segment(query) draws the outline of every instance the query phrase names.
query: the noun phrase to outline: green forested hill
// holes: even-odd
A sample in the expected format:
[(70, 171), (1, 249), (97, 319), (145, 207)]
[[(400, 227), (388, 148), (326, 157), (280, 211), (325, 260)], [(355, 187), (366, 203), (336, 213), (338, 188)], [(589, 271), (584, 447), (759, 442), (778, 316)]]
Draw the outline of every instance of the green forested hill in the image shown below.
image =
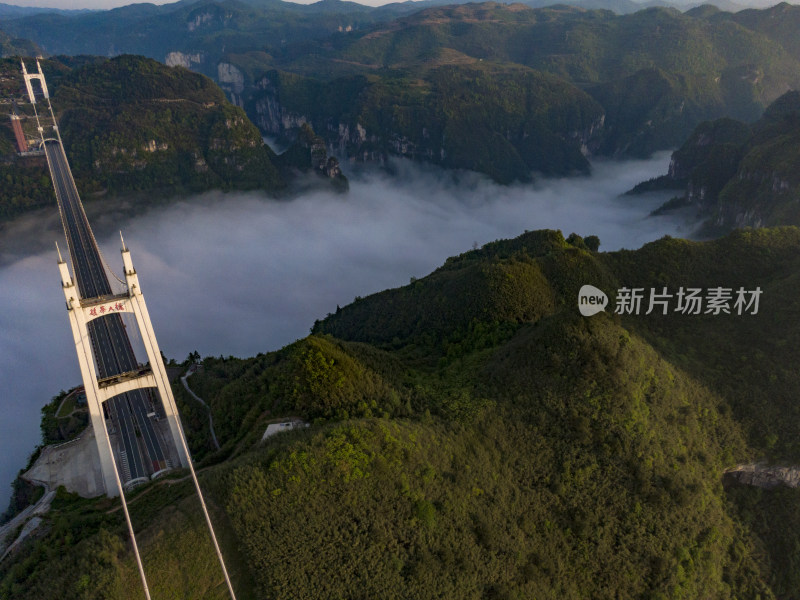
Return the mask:
[(268, 40), (277, 45), (325, 37), (346, 27), (359, 28), (415, 10), (411, 6), (396, 5), (377, 10), (352, 2), (326, 1), (311, 7), (300, 4), (279, 1), (199, 0), (163, 4), (139, 3), (108, 10), (88, 12), (84, 14), (37, 14), (8, 20), (4, 27), (9, 33), (37, 41), (48, 54), (86, 54), (106, 56), (124, 53), (139, 54), (165, 62), (168, 55), (192, 57), (192, 64), (207, 75), (215, 75), (217, 62), (224, 53), (259, 48)]
[(800, 26), (800, 7), (786, 2), (780, 2), (770, 8), (759, 10), (749, 9), (734, 13), (722, 13), (712, 17), (718, 19), (730, 19), (752, 30), (760, 32), (777, 41), (785, 48), (796, 57), (800, 57), (800, 41), (797, 36), (798, 26)]
[[(285, 134), (307, 119), (334, 144), (356, 157), (372, 156), (377, 151), (481, 170), (500, 182), (509, 179), (493, 165), (480, 164), (482, 156), (502, 156), (512, 178), (525, 179), (532, 172), (556, 173), (574, 171), (577, 160), (562, 148), (565, 139), (594, 154), (640, 156), (680, 144), (700, 121), (725, 116), (750, 121), (759, 117), (765, 106), (789, 89), (800, 86), (800, 57), (785, 39), (726, 18), (706, 18), (702, 12), (683, 14), (673, 9), (653, 8), (626, 15), (561, 6), (538, 9), (490, 2), (429, 8), (371, 28), (310, 43), (225, 55), (220, 64), (225, 67), (226, 89), (240, 98), (258, 126), (274, 135)], [(562, 82), (561, 94), (567, 104), (579, 89), (591, 95), (604, 118), (580, 130), (543, 112), (545, 128), (530, 133), (516, 121), (499, 122), (491, 116), (524, 112), (526, 104), (504, 75), (511, 71), (521, 72), (523, 66), (539, 80), (551, 76)], [(472, 121), (453, 123), (440, 112), (436, 82), (441, 73), (468, 73), (478, 68), (494, 81), (490, 89), (461, 75), (446, 92), (464, 99), (458, 111), (473, 114)], [(337, 101), (309, 106), (302, 94), (279, 93), (292, 86), (299, 74)], [(457, 140), (464, 156), (450, 164), (440, 156), (454, 156), (447, 146), (455, 137), (441, 132), (444, 127), (469, 134), (467, 140)], [(438, 130), (425, 126), (426, 135), (408, 130), (404, 117), (412, 108), (417, 120), (438, 123)], [(512, 153), (496, 147), (497, 136), (527, 139), (527, 148)], [(539, 102), (543, 85), (538, 82), (526, 91), (535, 106)], [(535, 149), (561, 168), (540, 168)], [(373, 91), (375, 87), (395, 89), (386, 102)], [(502, 111), (490, 106), (499, 96), (505, 100)]]
[(727, 231), (734, 227), (753, 226), (794, 225), (800, 224), (800, 212), (797, 206), (800, 189), (797, 168), (800, 144), (800, 93), (793, 91), (782, 96), (767, 108), (762, 118), (750, 125), (730, 119), (702, 123), (675, 153), (668, 174), (642, 186), (646, 188), (679, 188), (683, 194), (670, 202), (669, 206), (695, 206), (701, 213), (709, 216), (708, 231)]
[(276, 121), (289, 105), (342, 153), (362, 158), (379, 159), (387, 154), (397, 154), (454, 168), (463, 168), (485, 173), (501, 183), (530, 179), (532, 172), (559, 175), (588, 172), (589, 165), (581, 150), (602, 126), (603, 109), (586, 93), (555, 77), (524, 67), (476, 62), (472, 64), (444, 66), (417, 74), (405, 72), (389, 76), (355, 75), (328, 82), (273, 70), (267, 73), (260, 84), (261, 89), (245, 106), (261, 127), (279, 136), (286, 132)]
[(0, 58), (17, 55), (30, 56), (39, 54), (41, 52), (38, 46), (29, 40), (17, 38), (13, 38), (3, 31), (0, 30)]
[(259, 133), (241, 110), (228, 103), (219, 88), (208, 79), (184, 69), (165, 67), (153, 60), (130, 56), (122, 56), (103, 63), (86, 66), (65, 77), (56, 88), (53, 101), (60, 113), (60, 123), (67, 151), (80, 178), (87, 179), (86, 187), (137, 189), (175, 185), (199, 188), (226, 187), (275, 189), (282, 182), (273, 164), (274, 154), (261, 140)]
[[(212, 188), (261, 189), (273, 191), (285, 185), (273, 162), (275, 154), (263, 143), (259, 132), (242, 111), (229, 103), (222, 92), (210, 79), (182, 68), (171, 68), (144, 57), (121, 56), (113, 59), (70, 59), (48, 61), (44, 66), (50, 85), (53, 105), (78, 187), (90, 200), (93, 195), (141, 190), (198, 191)], [(0, 192), (0, 216), (8, 217), (30, 208), (52, 202), (52, 191), (45, 165), (29, 158), (0, 166), (0, 177), (7, 183)], [(1, 66), (12, 80), (20, 79), (18, 62), (9, 59)], [(11, 132), (3, 126), (6, 154), (13, 156)]]
[[(723, 489), (724, 469), (757, 459), (793, 463), (800, 458), (795, 432), (800, 418), (796, 403), (798, 349), (789, 326), (798, 319), (800, 229), (740, 230), (715, 242), (699, 243), (666, 238), (635, 251), (595, 253), (596, 241), (550, 231), (534, 232), (450, 259), (437, 271), (404, 287), (360, 299), (315, 324), (312, 335), (281, 350), (248, 359), (207, 358), (190, 384), (211, 405), (222, 450), (212, 451), (199, 407), (179, 400), (212, 505), (240, 598), (265, 598), (797, 598), (797, 535), (773, 522), (796, 523), (800, 517), (797, 490)], [(82, 501), (60, 494), (41, 536), (0, 565), (0, 598), (135, 598), (137, 581), (119, 517), (109, 501)], [(162, 596), (223, 598), (225, 594), (187, 484), (140, 488), (131, 503), (153, 589)], [(624, 286), (663, 289), (720, 286), (762, 290), (758, 314), (687, 314), (613, 315), (617, 291)], [(608, 311), (587, 319), (577, 314), (577, 290), (589, 282), (612, 296)], [(302, 415), (312, 426), (257, 444), (267, 422), (281, 415)], [(171, 550), (183, 561), (166, 559)]]

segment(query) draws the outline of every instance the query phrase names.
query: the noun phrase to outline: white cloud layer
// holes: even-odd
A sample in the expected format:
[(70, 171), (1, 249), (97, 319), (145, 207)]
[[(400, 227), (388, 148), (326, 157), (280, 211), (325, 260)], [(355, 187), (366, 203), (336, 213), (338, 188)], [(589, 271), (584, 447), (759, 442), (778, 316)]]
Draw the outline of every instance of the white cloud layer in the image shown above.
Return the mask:
[[(120, 270), (118, 229), (123, 228), (163, 352), (182, 361), (194, 349), (205, 355), (248, 356), (278, 348), (306, 335), (315, 320), (361, 296), (408, 283), (410, 277), (422, 277), (454, 255), (499, 238), (515, 237), (527, 229), (554, 228), (601, 237), (601, 250), (634, 248), (665, 235), (688, 235), (692, 225), (675, 218), (646, 216), (665, 198), (617, 197), (638, 182), (666, 171), (669, 155), (663, 152), (650, 160), (596, 163), (592, 177), (545, 181), (535, 185), (501, 187), (471, 173), (455, 175), (400, 162), (393, 177), (371, 172), (352, 179), (350, 193), (343, 195), (318, 190), (289, 201), (274, 201), (257, 194), (206, 194), (152, 209), (132, 218), (120, 210), (102, 217), (90, 216), (105, 255), (113, 269)], [(16, 236), (0, 232), (0, 305), (0, 365), (0, 512), (6, 505), (9, 483), (39, 439), (39, 410), (58, 390), (81, 384), (51, 242), (64, 237), (56, 216), (50, 213), (16, 223)]]

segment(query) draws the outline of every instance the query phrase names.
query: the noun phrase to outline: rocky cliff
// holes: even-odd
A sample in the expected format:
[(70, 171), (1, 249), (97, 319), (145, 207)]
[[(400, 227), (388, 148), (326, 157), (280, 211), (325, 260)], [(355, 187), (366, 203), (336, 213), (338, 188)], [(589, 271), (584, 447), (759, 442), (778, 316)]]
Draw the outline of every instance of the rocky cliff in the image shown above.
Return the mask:
[(723, 119), (702, 123), (679, 149), (673, 153), (668, 173), (656, 180), (637, 186), (633, 192), (654, 189), (680, 189), (682, 194), (663, 207), (692, 206), (709, 218), (706, 227), (709, 231), (724, 231), (739, 227), (758, 227), (772, 225), (800, 225), (800, 177), (796, 167), (800, 152), (800, 93), (793, 91), (783, 95), (767, 108), (762, 118), (751, 125), (730, 119)]
[[(473, 65), (469, 67), (444, 67), (428, 72), (412, 86), (401, 76), (366, 77), (361, 75), (325, 81), (273, 70), (256, 80), (244, 102), (247, 112), (263, 132), (276, 137), (292, 137), (297, 129), (308, 122), (325, 141), (329, 150), (351, 161), (382, 162), (392, 155), (421, 160), (451, 168), (463, 168), (482, 172), (499, 182), (528, 181), (536, 173), (559, 175), (589, 172), (586, 156), (604, 129), (603, 109), (584, 92), (551, 76), (526, 68)], [(241, 80), (226, 67), (224, 74), (233, 97), (238, 99)]]
[(334, 189), (341, 192), (348, 191), (348, 182), (341, 170), (338, 159), (334, 156), (329, 155), (324, 139), (315, 133), (311, 126), (307, 123), (303, 123), (299, 130), (296, 138), (289, 148), (276, 158), (276, 164), (283, 169), (291, 169), (306, 173), (312, 173), (330, 181)]
[(736, 481), (742, 484), (768, 489), (783, 485), (793, 488), (800, 487), (800, 467), (786, 466), (772, 466), (765, 464), (755, 463), (757, 464), (738, 465), (734, 468), (725, 471), (725, 477)]

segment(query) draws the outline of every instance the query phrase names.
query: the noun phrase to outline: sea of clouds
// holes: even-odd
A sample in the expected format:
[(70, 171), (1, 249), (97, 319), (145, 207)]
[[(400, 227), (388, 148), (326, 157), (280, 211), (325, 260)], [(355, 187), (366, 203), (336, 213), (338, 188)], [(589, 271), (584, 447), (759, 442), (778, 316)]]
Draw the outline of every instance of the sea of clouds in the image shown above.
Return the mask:
[[(312, 190), (290, 200), (271, 200), (258, 193), (206, 193), (135, 213), (123, 202), (110, 207), (89, 206), (89, 215), (110, 268), (120, 271), (119, 232), (122, 228), (138, 274), (164, 355), (181, 360), (196, 349), (202, 355), (246, 356), (277, 349), (307, 334), (313, 322), (358, 297), (408, 283), (411, 277), (422, 277), (443, 263), (446, 258), (493, 240), (517, 236), (527, 230), (549, 228), (601, 237), (601, 251), (636, 247), (665, 235), (688, 236), (696, 224), (678, 216), (650, 218), (649, 213), (665, 200), (665, 196), (619, 197), (621, 193), (641, 181), (665, 172), (670, 155), (662, 152), (649, 160), (595, 163), (592, 176), (542, 181), (531, 185), (498, 186), (473, 173), (447, 173), (402, 161), (395, 164), (393, 175), (371, 170), (351, 177), (350, 192), (340, 195), (324, 189)], [(0, 229), (0, 375), (0, 512), (6, 505), (10, 482), (39, 439), (39, 409), (57, 392), (81, 383), (57, 271), (54, 239), (66, 248), (55, 208)]]

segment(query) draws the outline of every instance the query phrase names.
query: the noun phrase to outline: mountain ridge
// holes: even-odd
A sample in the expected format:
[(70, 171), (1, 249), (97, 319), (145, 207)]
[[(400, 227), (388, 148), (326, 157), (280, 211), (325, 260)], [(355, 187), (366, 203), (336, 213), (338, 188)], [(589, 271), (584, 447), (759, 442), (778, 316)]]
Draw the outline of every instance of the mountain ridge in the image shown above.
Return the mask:
[[(758, 118), (766, 105), (788, 89), (800, 86), (800, 55), (790, 35), (767, 24), (781, 10), (794, 22), (795, 8), (786, 6), (741, 14), (701, 9), (685, 12), (655, 6), (624, 15), (564, 6), (533, 9), (523, 4), (394, 5), (380, 9), (356, 8), (344, 2), (305, 6), (280, 3), (244, 3), (228, 0), (220, 2), (205, 1), (148, 8), (132, 8), (78, 18), (40, 16), (8, 21), (14, 35), (46, 38), (45, 51), (102, 54), (140, 52), (167, 63), (185, 66), (215, 78), (235, 104), (243, 107), (264, 132), (293, 140), (300, 122), (309, 122), (339, 158), (383, 162), (390, 155), (412, 156), (419, 160), (442, 162), (443, 143), (405, 132), (403, 117), (385, 120), (383, 107), (370, 104), (369, 92), (350, 101), (361, 106), (364, 121), (385, 123), (367, 132), (367, 139), (352, 136), (357, 126), (366, 129), (368, 124), (338, 108), (336, 113), (311, 115), (303, 105), (272, 97), (274, 118), (256, 112), (267, 74), (277, 72), (284, 78), (308, 77), (336, 97), (349, 93), (353, 77), (365, 77), (390, 88), (400, 78), (408, 78), (406, 92), (413, 92), (415, 79), (429, 79), (438, 68), (478, 65), (487, 72), (493, 64), (499, 78), (504, 70), (528, 68), (589, 93), (604, 108), (604, 125), (578, 144), (583, 154), (641, 157), (680, 144), (701, 121), (727, 116), (748, 121)], [(525, 136), (528, 132), (519, 129), (507, 135), (484, 117), (473, 135), (493, 147), (489, 154), (505, 155), (512, 166), (504, 172), (495, 165), (482, 165), (473, 143), (459, 144), (468, 156), (449, 166), (476, 168), (499, 181), (528, 180), (539, 172), (557, 174), (584, 171), (579, 158), (562, 147), (565, 132), (551, 124), (537, 141), (545, 156), (552, 155), (558, 168), (549, 167), (527, 150), (496, 147), (500, 137)], [(416, 111), (429, 120), (443, 121), (435, 108), (415, 99)], [(493, 100), (491, 96), (476, 98), (474, 104)]]
[[(310, 122), (332, 147), (358, 160), (381, 160), (388, 155), (417, 156), (420, 144), (427, 153), (421, 160), (440, 161), (441, 143), (405, 133), (402, 116), (374, 128), (383, 107), (370, 103), (371, 94), (354, 95), (353, 81), (361, 77), (388, 87), (405, 78), (405, 92), (415, 91), (415, 81), (428, 81), (446, 68), (495, 70), (498, 78), (503, 70), (529, 68), (545, 77), (555, 77), (588, 94), (603, 108), (603, 122), (580, 141), (583, 155), (648, 156), (652, 151), (679, 145), (699, 122), (726, 115), (745, 120), (757, 119), (766, 105), (788, 89), (800, 85), (800, 60), (773, 38), (728, 19), (696, 18), (671, 9), (653, 8), (624, 16), (567, 7), (533, 9), (520, 5), (484, 3), (429, 8), (368, 29), (335, 35), (326, 42), (314, 41), (273, 51), (227, 54), (219, 64), (221, 86), (271, 135), (290, 135), (299, 122)], [(333, 97), (348, 97), (346, 105), (310, 111), (301, 97), (283, 97), (275, 93), (276, 79), (291, 83), (305, 77)], [(497, 133), (513, 139), (515, 128), (493, 129), (490, 119), (481, 119), (482, 139), (488, 145)], [(532, 139), (555, 157), (563, 155), (546, 135)], [(536, 170), (516, 165), (512, 177), (525, 181)], [(425, 118), (435, 119), (434, 105), (416, 101)], [(493, 102), (494, 95), (475, 97), (473, 105)], [(508, 181), (487, 168), (477, 168), (499, 181)], [(352, 135), (357, 127), (366, 130), (359, 140)], [(352, 105), (360, 107), (361, 115), (353, 115)], [(376, 157), (373, 141), (377, 141), (381, 151)], [(568, 171), (571, 165), (567, 159), (560, 171)], [(479, 164), (474, 149), (471, 163)], [(399, 100), (397, 111), (407, 110)]]

